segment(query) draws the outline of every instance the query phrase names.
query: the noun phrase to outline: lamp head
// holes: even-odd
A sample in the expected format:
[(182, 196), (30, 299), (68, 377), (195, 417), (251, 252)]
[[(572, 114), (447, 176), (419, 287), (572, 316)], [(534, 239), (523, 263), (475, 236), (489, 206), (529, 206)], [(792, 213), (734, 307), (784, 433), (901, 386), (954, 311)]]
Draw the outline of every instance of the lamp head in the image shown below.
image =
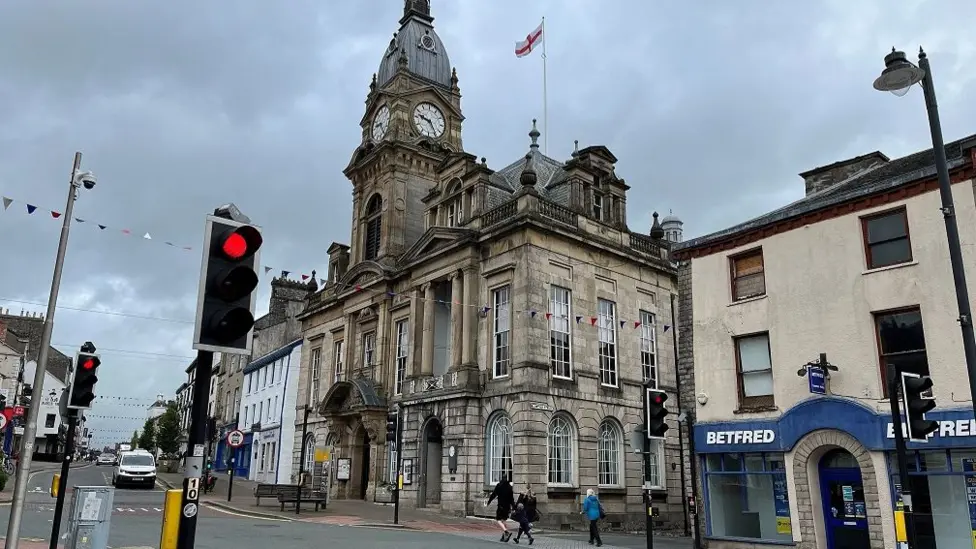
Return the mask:
[(912, 86), (922, 81), (925, 74), (923, 70), (909, 61), (904, 52), (897, 51), (892, 47), (892, 52), (884, 57), (886, 67), (875, 81), (873, 85), (876, 90), (890, 92), (898, 96), (904, 96)]

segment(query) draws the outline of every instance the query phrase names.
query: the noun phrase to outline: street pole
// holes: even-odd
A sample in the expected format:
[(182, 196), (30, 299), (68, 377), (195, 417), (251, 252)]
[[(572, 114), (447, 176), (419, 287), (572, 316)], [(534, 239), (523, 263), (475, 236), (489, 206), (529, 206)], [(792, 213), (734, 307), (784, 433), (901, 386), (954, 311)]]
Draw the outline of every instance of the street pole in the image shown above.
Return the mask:
[[(681, 400), (681, 389), (680, 374), (677, 370), (678, 344), (677, 330), (675, 326), (677, 318), (675, 312), (675, 300), (676, 296), (672, 293), (670, 297), (671, 314), (672, 322), (672, 334), (673, 354), (675, 362), (676, 386), (676, 404), (679, 414), (683, 412)], [(685, 496), (686, 477), (684, 465), (685, 454), (684, 443), (684, 439), (681, 433), (681, 426), (679, 421), (678, 428), (679, 454), (680, 460), (680, 481), (682, 489), (682, 495)], [(686, 496), (682, 498), (682, 502), (684, 525), (684, 533), (687, 537), (691, 534), (689, 520), (689, 508)], [(693, 455), (688, 463), (692, 465)], [(688, 432), (691, 437), (690, 428)]]
[(78, 411), (73, 409), (68, 409), (68, 423), (63, 457), (62, 462), (57, 496), (49, 545), (49, 549), (57, 549), (60, 534), (60, 530), (64, 504), (68, 483), (68, 477), (71, 463), (73, 459), (75, 433), (77, 426), (77, 417)]
[(42, 328), (40, 345), (32, 388), (35, 398), (29, 408), (21, 441), (20, 458), (17, 465), (15, 485), (10, 514), (5, 540), (5, 549), (18, 549), (20, 531), (34, 446), (40, 407), (39, 399), (42, 393), (53, 330), (53, 324), (63, 268), (74, 204), (77, 194), (75, 177), (80, 167), (82, 154), (76, 151), (71, 173), (69, 177), (69, 191), (65, 209), (48, 302)]
[(394, 493), (394, 515), (393, 524), (399, 524), (400, 492), (401, 492), (403, 475), (402, 464), (402, 458), (403, 420), (403, 410), (402, 405), (398, 405), (397, 410), (397, 424), (396, 439), (395, 443), (396, 447), (397, 464), (396, 468), (397, 476), (395, 480)]
[(305, 458), (307, 451), (307, 427), (310, 410), (310, 406), (306, 404), (304, 407), (304, 411), (302, 429), (302, 437), (301, 450), (299, 458), (299, 487), (296, 504), (296, 515), (300, 514), (301, 498), (301, 493), (304, 486), (304, 479), (305, 469), (304, 471)]
[[(644, 483), (643, 492), (644, 492), (646, 523), (646, 549), (653, 549), (653, 510), (651, 493), (649, 483), (651, 477), (653, 473), (650, 460), (651, 445), (648, 430), (650, 426), (645, 424), (644, 449), (643, 455), (644, 477)], [(642, 413), (646, 419), (648, 415), (648, 394), (647, 387), (645, 384), (642, 388), (642, 404), (643, 402)]]
[[(923, 71), (922, 87), (925, 99), (942, 204), (941, 209), (944, 219), (951, 267), (959, 315), (958, 320), (962, 333), (962, 340), (972, 399), (976, 399), (976, 335), (974, 331), (963, 257), (952, 192), (938, 107), (930, 64), (926, 54), (920, 47), (919, 58), (919, 66)], [(976, 414), (976, 402), (972, 403)]]
[(916, 545), (913, 513), (912, 506), (912, 493), (907, 464), (907, 449), (904, 437), (904, 422), (902, 421), (899, 400), (901, 370), (897, 365), (887, 364), (888, 386), (888, 395), (892, 419), (896, 449), (896, 456), (901, 487), (901, 496), (903, 504), (903, 510), (908, 549), (915, 549)]
[(690, 460), (690, 480), (692, 488), (692, 495), (695, 503), (692, 517), (694, 530), (693, 535), (693, 547), (696, 549), (702, 549), (700, 535), (701, 529), (700, 518), (701, 510), (700, 506), (704, 503), (697, 496), (698, 491), (697, 468), (699, 462), (695, 450), (695, 445), (694, 426), (696, 414), (692, 413), (686, 413), (686, 428), (688, 432), (688, 436)]
[(177, 549), (190, 549), (194, 548), (199, 502), (199, 494), (204, 464), (204, 452), (206, 440), (206, 431), (208, 420), (207, 409), (213, 362), (213, 351), (198, 351), (191, 409), (191, 421), (187, 443), (187, 456), (185, 462), (185, 473)]

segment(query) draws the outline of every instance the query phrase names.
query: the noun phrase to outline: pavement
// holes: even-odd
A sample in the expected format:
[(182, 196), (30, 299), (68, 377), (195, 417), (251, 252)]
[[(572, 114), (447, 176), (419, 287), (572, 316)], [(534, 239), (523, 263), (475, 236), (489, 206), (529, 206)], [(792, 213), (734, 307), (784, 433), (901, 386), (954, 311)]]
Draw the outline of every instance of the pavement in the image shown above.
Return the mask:
[[(327, 509), (317, 513), (311, 508), (296, 516), (293, 510), (281, 514), (277, 502), (266, 501), (258, 508), (253, 502), (253, 485), (236, 479), (232, 503), (226, 503), (226, 477), (220, 478), (216, 492), (203, 497), (198, 517), (195, 549), (266, 549), (270, 545), (294, 548), (320, 548), (324, 545), (334, 545), (349, 549), (397, 548), (410, 549), (477, 549), (498, 546), (500, 533), (491, 521), (450, 517), (415, 509), (401, 509), (402, 528), (391, 528), (392, 507), (363, 502), (331, 502)], [(162, 474), (154, 487), (133, 489), (119, 488), (115, 490), (110, 529), (109, 549), (142, 549), (158, 547), (161, 529), (164, 488), (181, 484), (182, 475)], [(31, 473), (20, 538), (20, 549), (47, 549), (51, 533), (54, 502), (47, 491), (56, 468), (38, 469)], [(110, 486), (112, 468), (83, 465), (70, 471), (68, 486)], [(576, 532), (539, 534), (533, 546), (548, 549), (572, 549), (588, 547), (586, 533)], [(647, 546), (644, 537), (607, 533), (603, 538), (607, 549), (642, 549)], [(685, 538), (659, 538), (655, 539), (657, 549), (688, 549), (692, 544)], [(0, 503), (0, 524), (8, 523), (10, 505)], [(70, 503), (70, 493), (61, 532), (65, 531)]]

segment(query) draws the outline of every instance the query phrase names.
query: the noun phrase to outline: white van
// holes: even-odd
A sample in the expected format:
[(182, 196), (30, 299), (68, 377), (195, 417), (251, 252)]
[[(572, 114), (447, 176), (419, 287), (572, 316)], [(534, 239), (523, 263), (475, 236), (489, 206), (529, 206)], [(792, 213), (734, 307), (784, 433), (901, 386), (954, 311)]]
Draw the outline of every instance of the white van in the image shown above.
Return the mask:
[(120, 452), (112, 478), (112, 486), (118, 487), (122, 485), (144, 485), (151, 489), (155, 486), (156, 472), (155, 460), (152, 454), (144, 450)]

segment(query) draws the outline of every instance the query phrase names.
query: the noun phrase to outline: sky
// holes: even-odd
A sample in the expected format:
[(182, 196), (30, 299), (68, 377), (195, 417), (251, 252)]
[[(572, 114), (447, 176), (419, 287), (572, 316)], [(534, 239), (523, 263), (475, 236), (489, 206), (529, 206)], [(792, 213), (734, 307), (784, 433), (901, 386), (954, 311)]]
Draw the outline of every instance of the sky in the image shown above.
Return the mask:
[[(96, 445), (125, 439), (144, 422), (147, 407), (158, 392), (172, 398), (193, 355), (191, 339), (204, 215), (230, 201), (264, 228), (263, 265), (294, 274), (325, 273), (329, 243), (350, 241), (351, 184), (341, 173), (361, 139), (360, 121), (369, 84), (402, 14), (402, 1), (328, 2), (313, 0), (219, 2), (99, 0), (41, 5), (33, 0), (0, 2), (0, 195), (15, 200), (0, 216), (0, 308), (44, 312), (61, 225), (49, 212), (63, 210), (74, 152), (83, 151), (82, 166), (98, 176), (96, 189), (79, 193), (72, 226), (53, 337), (56, 347), (71, 356), (82, 342), (93, 341), (102, 353), (98, 403), (89, 422)], [(543, 118), (543, 63), (539, 52), (516, 59), (513, 45), (546, 18), (549, 157), (568, 159), (577, 138), (582, 146), (604, 144), (620, 159), (615, 171), (629, 183), (628, 213), (631, 230), (648, 232), (653, 211), (682, 217), (686, 239), (726, 227), (800, 198), (804, 188), (798, 172), (879, 149), (892, 158), (931, 147), (920, 89), (900, 98), (874, 91), (871, 85), (893, 45), (905, 50), (913, 61), (921, 44), (931, 59), (947, 142), (976, 132), (976, 81), (976, 45), (963, 0), (905, 0), (895, 10), (882, 0), (791, 2), (708, 0), (673, 6), (626, 0), (599, 3), (580, 0), (431, 0), (434, 24), (458, 73), (462, 96), (464, 148), (498, 170), (526, 154), (532, 118)], [(260, 300), (266, 310), (270, 276), (263, 278)]]

